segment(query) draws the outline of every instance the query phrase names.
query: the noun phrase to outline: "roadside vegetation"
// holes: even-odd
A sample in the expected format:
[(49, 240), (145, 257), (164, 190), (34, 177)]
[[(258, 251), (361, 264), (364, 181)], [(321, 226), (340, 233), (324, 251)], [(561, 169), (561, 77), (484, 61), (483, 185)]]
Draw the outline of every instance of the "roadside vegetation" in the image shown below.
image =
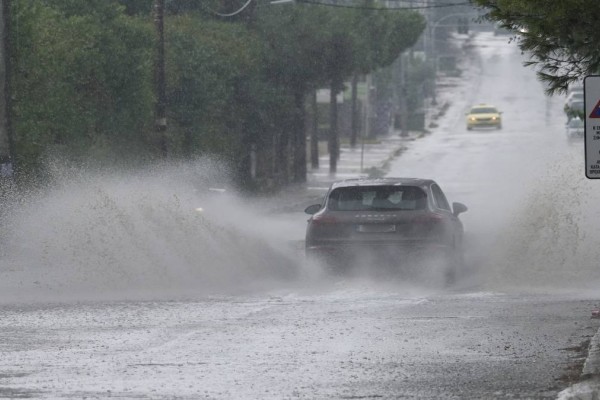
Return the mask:
[[(425, 27), (423, 15), (409, 10), (378, 12), (376, 1), (365, 1), (366, 9), (339, 9), (296, 3), (273, 5), (267, 2), (253, 2), (243, 13), (227, 18), (218, 15), (240, 7), (237, 1), (166, 1), (164, 15), (164, 45), (166, 130), (156, 129), (157, 80), (156, 76), (158, 35), (155, 24), (155, 0), (17, 0), (10, 3), (10, 110), (12, 153), (17, 177), (44, 177), (47, 161), (54, 159), (67, 160), (75, 165), (142, 165), (159, 160), (183, 160), (215, 155), (228, 163), (239, 185), (247, 189), (266, 190), (306, 180), (307, 144), (315, 114), (311, 103), (318, 88), (331, 89), (331, 103), (327, 136), (334, 170), (339, 147), (338, 118), (335, 96), (346, 88), (347, 82), (392, 65), (401, 53), (415, 44)], [(409, 73), (420, 74), (413, 68)]]

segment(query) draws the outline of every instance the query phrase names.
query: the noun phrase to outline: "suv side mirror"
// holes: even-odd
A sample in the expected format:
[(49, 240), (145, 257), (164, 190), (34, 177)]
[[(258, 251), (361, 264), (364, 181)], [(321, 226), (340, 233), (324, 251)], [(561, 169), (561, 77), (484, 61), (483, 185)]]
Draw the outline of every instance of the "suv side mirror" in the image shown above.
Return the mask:
[(313, 215), (318, 212), (321, 208), (321, 204), (315, 204), (308, 206), (304, 211), (306, 214)]
[(453, 205), (453, 215), (457, 216), (462, 213), (466, 212), (469, 209), (463, 204), (458, 202), (454, 202)]

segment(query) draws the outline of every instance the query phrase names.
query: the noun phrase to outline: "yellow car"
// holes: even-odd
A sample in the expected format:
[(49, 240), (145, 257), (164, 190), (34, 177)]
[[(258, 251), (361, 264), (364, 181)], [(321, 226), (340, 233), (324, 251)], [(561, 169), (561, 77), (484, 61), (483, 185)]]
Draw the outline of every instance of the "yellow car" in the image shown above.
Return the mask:
[(486, 104), (481, 104), (479, 105), (473, 106), (467, 114), (467, 118), (466, 122), (467, 126), (467, 131), (477, 127), (494, 127), (498, 129), (502, 128), (501, 112), (494, 106)]

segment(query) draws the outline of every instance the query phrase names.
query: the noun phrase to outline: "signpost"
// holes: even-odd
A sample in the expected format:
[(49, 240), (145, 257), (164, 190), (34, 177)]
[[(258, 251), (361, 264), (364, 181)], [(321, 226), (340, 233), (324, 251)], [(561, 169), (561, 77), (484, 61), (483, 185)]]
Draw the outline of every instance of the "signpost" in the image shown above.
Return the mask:
[(584, 100), (585, 134), (585, 151), (586, 177), (590, 179), (600, 179), (600, 75), (591, 75), (584, 78)]

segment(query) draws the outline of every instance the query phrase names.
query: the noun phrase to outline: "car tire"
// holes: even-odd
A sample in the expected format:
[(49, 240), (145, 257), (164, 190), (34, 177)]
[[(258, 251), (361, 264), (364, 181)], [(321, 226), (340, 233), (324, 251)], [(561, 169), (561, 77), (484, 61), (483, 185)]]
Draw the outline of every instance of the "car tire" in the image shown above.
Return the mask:
[(429, 252), (421, 257), (419, 265), (419, 274), (417, 278), (426, 284), (431, 285), (436, 288), (444, 288), (452, 285), (455, 283), (458, 273), (458, 260), (453, 249), (448, 248), (446, 249), (436, 249)]
[(441, 279), (437, 280), (442, 287), (448, 287), (454, 285), (460, 276), (464, 263), (463, 253), (461, 249), (454, 246), (439, 251), (436, 254), (438, 262), (437, 266), (438, 268), (438, 275)]
[(447, 266), (445, 271), (444, 274), (444, 283), (446, 286), (450, 286), (454, 284), (456, 281), (456, 277), (457, 273), (455, 267), (453, 266)]
[(453, 249), (448, 251), (445, 267), (444, 275), (446, 287), (447, 286), (455, 284), (459, 276), (462, 267), (464, 263), (462, 252), (456, 249)]
[(330, 275), (342, 275), (347, 272), (349, 268), (348, 264), (344, 258), (337, 257), (332, 254), (323, 254), (315, 251), (311, 251), (307, 249), (305, 252), (305, 257), (308, 262), (319, 267), (326, 273)]
[(306, 249), (305, 252), (305, 258), (308, 262), (316, 264), (323, 264), (327, 262), (326, 258), (324, 255), (320, 254), (317, 252)]

